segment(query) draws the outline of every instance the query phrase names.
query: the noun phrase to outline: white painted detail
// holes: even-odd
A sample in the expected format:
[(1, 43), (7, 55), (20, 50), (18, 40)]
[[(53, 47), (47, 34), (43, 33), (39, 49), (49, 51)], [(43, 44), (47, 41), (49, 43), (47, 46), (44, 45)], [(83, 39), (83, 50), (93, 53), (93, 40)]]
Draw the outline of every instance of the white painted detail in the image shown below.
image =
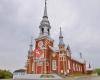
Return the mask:
[(56, 64), (56, 60), (52, 60), (52, 70), (56, 70), (57, 65)]
[[(56, 79), (57, 80), (61, 80), (63, 79), (59, 76), (55, 74), (27, 74), (23, 75), (15, 75), (14, 74), (13, 79), (17, 80), (20, 79), (21, 80), (22, 79), (29, 80), (27, 79), (34, 80), (41, 80), (42, 79), (43, 80), (48, 79), (52, 80), (50, 79), (55, 80)], [(42, 77), (41, 78), (42, 75), (55, 76), (53, 77), (48, 78)]]

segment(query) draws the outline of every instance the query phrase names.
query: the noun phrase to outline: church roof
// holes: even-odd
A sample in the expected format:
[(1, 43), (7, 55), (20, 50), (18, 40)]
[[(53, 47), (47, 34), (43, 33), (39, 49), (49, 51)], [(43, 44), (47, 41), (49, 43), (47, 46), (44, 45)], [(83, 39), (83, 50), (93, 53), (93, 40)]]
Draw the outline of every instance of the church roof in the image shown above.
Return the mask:
[(83, 59), (78, 58), (74, 56), (71, 56), (71, 59), (77, 62), (84, 64), (85, 62), (85, 60)]
[(48, 39), (51, 41), (55, 41), (49, 36), (43, 35), (40, 35), (39, 37), (34, 40), (39, 40), (47, 38)]
[(25, 72), (27, 70), (23, 69), (18, 69), (20, 70), (15, 70), (14, 73), (19, 72)]

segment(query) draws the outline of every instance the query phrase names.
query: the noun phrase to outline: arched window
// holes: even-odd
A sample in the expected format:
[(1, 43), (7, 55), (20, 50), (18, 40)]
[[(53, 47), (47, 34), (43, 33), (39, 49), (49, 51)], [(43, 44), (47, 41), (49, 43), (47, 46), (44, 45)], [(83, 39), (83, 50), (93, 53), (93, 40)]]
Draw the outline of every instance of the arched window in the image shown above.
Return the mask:
[(48, 35), (50, 35), (50, 30), (48, 28), (47, 32), (48, 30)]
[(44, 32), (44, 28), (42, 28), (42, 35)]
[(57, 66), (56, 65), (56, 60), (52, 60), (52, 70), (56, 70)]

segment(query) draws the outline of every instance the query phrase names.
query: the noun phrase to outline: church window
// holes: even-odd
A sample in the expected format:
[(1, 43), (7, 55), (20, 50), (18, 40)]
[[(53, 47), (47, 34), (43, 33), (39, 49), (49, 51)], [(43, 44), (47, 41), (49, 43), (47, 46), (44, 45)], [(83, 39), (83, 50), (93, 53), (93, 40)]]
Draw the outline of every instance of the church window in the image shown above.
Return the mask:
[(70, 60), (68, 60), (68, 68), (70, 69), (71, 68), (70, 64)]
[(49, 28), (47, 31), (48, 31), (48, 36), (50, 33)]
[(78, 65), (76, 63), (76, 71), (78, 71)]
[(59, 52), (62, 53), (62, 51)]
[(61, 62), (63, 59), (63, 57), (60, 57)]
[(32, 65), (32, 71), (34, 71), (34, 62)]
[(56, 60), (52, 60), (52, 70), (56, 70)]
[(73, 62), (73, 69), (75, 72), (75, 64)]
[(63, 62), (63, 58), (62, 56), (62, 60)]
[(61, 61), (61, 56), (60, 59)]
[(59, 59), (61, 60), (61, 56)]
[(63, 59), (64, 61), (64, 56)]
[(65, 56), (64, 59), (65, 60), (66, 60)]
[(44, 28), (42, 28), (42, 35), (44, 32)]

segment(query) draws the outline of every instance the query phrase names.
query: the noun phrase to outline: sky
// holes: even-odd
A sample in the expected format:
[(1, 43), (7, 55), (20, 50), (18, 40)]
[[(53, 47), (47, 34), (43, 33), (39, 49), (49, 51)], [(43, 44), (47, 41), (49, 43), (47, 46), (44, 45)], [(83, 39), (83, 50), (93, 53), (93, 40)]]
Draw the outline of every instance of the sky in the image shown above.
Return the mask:
[[(87, 62), (90, 62), (93, 68), (97, 68), (100, 67), (100, 22), (100, 0), (49, 0), (47, 1), (48, 15), (51, 26), (51, 36), (55, 41), (56, 48), (59, 42), (59, 28), (62, 27), (63, 37), (64, 35), (64, 41), (67, 47), (68, 43), (70, 45), (72, 53), (73, 56), (79, 57), (79, 53), (81, 52), (83, 56), (84, 60), (85, 58)], [(40, 21), (42, 20), (44, 9), (44, 0), (0, 0), (0, 69), (5, 69), (13, 71), (17, 69), (24, 68), (27, 58), (28, 51), (31, 38), (32, 36), (33, 38), (33, 39), (37, 38), (39, 34), (39, 29)], [(35, 45), (35, 41), (33, 40), (33, 45)]]

